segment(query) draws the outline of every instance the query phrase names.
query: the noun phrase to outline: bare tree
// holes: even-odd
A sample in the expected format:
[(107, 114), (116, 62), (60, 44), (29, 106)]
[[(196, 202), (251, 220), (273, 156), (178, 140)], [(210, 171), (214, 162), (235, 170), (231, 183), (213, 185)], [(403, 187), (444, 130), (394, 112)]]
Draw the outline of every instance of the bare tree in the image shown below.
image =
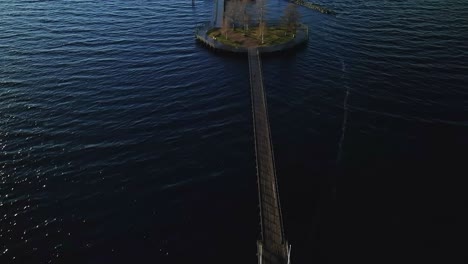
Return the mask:
[(257, 10), (259, 23), (264, 22), (265, 19), (266, 21), (266, 0), (256, 0), (256, 8)]
[(242, 26), (245, 31), (246, 25), (247, 22), (248, 24), (247, 8), (247, 4), (249, 0), (229, 0), (231, 1), (226, 1), (226, 10), (224, 14), (225, 18), (229, 20), (232, 25), (233, 30), (234, 29), (238, 26)]
[(242, 19), (241, 19), (243, 26), (244, 30), (244, 34), (249, 29), (250, 17), (248, 9), (248, 4), (249, 0), (240, 0), (240, 4), (239, 6), (241, 14)]
[(266, 34), (267, 29), (267, 25), (265, 21), (261, 21), (263, 22), (260, 22), (258, 29), (258, 33), (261, 40), (261, 44), (264, 44), (264, 37)]
[(228, 39), (228, 33), (231, 29), (231, 23), (229, 19), (225, 16), (223, 20), (223, 21), (221, 29), (221, 33), (224, 34), (225, 38)]
[(266, 0), (257, 0), (256, 3), (256, 9), (257, 9), (259, 25), (258, 32), (261, 39), (261, 43), (264, 44), (264, 36), (267, 28), (266, 17)]
[(300, 14), (295, 4), (289, 3), (287, 7), (285, 9), (283, 19), (283, 23), (290, 33), (295, 34), (298, 25), (300, 20)]
[(235, 29), (235, 12), (236, 14), (235, 6), (233, 3), (233, 1), (228, 1), (226, 2), (225, 3), (226, 7), (225, 5), (224, 19), (226, 22), (227, 23), (231, 24), (233, 29)]

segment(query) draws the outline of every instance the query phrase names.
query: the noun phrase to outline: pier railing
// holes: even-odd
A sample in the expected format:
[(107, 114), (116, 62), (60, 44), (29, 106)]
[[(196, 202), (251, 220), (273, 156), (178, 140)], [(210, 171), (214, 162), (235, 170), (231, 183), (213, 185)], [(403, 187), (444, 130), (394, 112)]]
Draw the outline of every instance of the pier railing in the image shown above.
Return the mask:
[(267, 100), (263, 83), (262, 67), (258, 48), (249, 48), (248, 51), (252, 107), (255, 149), (260, 213), (261, 239), (257, 242), (258, 259), (260, 264), (285, 264), (289, 262), (289, 251), (288, 244), (285, 238), (276, 172), (273, 148), (270, 129), (268, 114)]

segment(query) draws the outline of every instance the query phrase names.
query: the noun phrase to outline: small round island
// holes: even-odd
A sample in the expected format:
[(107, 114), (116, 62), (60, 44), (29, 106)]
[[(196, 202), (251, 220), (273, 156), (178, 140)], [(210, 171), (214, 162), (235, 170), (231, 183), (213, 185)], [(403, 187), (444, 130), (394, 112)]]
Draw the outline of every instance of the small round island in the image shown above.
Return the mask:
[(283, 51), (294, 48), (308, 42), (308, 26), (301, 24), (296, 24), (292, 26), (277, 24), (277, 25), (242, 27), (235, 27), (223, 28), (215, 27), (210, 23), (199, 25), (196, 30), (196, 39), (211, 49), (218, 51), (223, 51), (233, 53), (247, 53), (249, 48), (256, 47), (260, 53), (271, 53)]

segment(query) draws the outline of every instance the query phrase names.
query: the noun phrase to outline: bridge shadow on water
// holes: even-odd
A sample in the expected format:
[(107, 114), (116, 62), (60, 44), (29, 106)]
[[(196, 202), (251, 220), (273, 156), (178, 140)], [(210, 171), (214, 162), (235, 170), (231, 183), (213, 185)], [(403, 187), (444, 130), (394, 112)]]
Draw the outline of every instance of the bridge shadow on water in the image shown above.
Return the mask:
[[(282, 205), (284, 209), (286, 234), (292, 246), (292, 263), (344, 263), (350, 260), (358, 260), (364, 263), (426, 262), (439, 263), (449, 260), (454, 263), (463, 259), (463, 243), (459, 243), (465, 234), (459, 229), (467, 219), (464, 213), (456, 208), (463, 208), (467, 201), (463, 188), (458, 183), (464, 171), (462, 156), (447, 154), (461, 149), (459, 142), (461, 134), (454, 129), (442, 125), (427, 124), (411, 130), (418, 131), (427, 125), (441, 134), (427, 135), (412, 141), (397, 143), (384, 136), (365, 136), (351, 128), (345, 146), (344, 159), (337, 165), (334, 158), (336, 154), (325, 150), (327, 144), (311, 140), (303, 144), (277, 141), (276, 156)], [(434, 143), (439, 135), (452, 136), (443, 143)], [(370, 148), (375, 151), (363, 153)]]

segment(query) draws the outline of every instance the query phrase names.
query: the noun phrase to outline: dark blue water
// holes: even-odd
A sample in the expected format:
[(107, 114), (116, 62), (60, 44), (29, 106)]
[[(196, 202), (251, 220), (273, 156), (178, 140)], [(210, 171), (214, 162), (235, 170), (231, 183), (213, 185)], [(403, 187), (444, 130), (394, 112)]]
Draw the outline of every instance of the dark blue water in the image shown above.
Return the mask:
[[(0, 7), (0, 263), (255, 263), (259, 223), (247, 59), (214, 54), (195, 43), (193, 34), (195, 25), (211, 18), (213, 1), (156, 1), (1, 1)], [(298, 51), (264, 59), (264, 71), (286, 233), (292, 248), (292, 263), (411, 262), (463, 263), (466, 253), (466, 194), (462, 180), (467, 174), (466, 163), (468, 144), (468, 3), (462, 0), (444, 1), (357, 1), (336, 0), (320, 2), (340, 13), (335, 18), (301, 8), (304, 22), (310, 26), (310, 41), (306, 47)], [(285, 3), (273, 0), (268, 8), (272, 17)]]

